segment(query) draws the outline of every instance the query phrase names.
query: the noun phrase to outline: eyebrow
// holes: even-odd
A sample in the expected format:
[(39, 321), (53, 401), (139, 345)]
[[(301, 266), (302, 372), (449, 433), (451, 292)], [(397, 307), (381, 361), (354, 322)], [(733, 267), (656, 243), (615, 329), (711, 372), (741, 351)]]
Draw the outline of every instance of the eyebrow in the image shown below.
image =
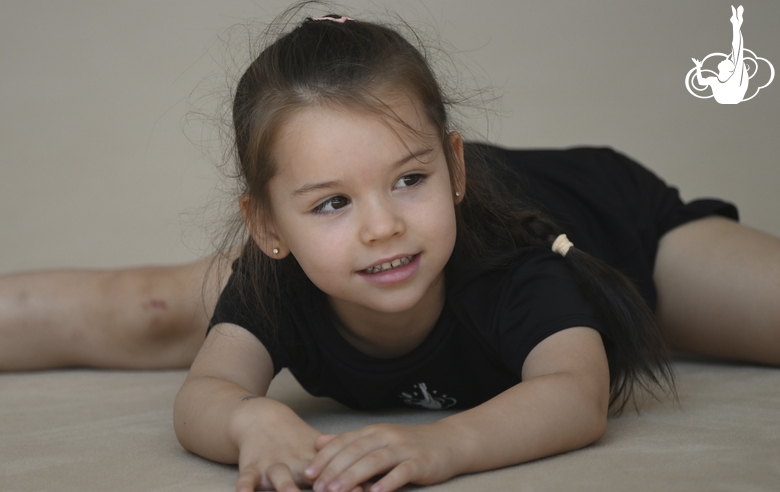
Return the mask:
[[(341, 181), (335, 180), (337, 181), (330, 181), (318, 183), (307, 184), (295, 190), (291, 194), (294, 196), (298, 196), (324, 189), (336, 187), (340, 185)], [(393, 164), (391, 169), (395, 169), (404, 165), (413, 159), (417, 159), (433, 152), (434, 148), (425, 148), (411, 153)]]

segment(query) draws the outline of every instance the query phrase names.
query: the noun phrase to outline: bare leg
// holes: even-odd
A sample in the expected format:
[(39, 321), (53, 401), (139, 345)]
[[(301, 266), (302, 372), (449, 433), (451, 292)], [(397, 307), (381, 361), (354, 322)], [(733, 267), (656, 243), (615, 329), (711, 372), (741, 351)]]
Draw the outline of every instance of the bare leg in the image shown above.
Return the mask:
[[(172, 267), (147, 267), (118, 270), (71, 270), (23, 273), (0, 277), (0, 371), (45, 369), (76, 366), (136, 369), (148, 369), (188, 367), (202, 344), (206, 327), (220, 290), (219, 280), (226, 281), (227, 275), (221, 275), (216, 266), (209, 271), (210, 259), (185, 265)], [(203, 284), (208, 271), (211, 279)]]
[(741, 33), (741, 26), (743, 23), (743, 18), (742, 16), (744, 9), (741, 5), (736, 11), (732, 5), (732, 10), (733, 14), (730, 20), (732, 24), (732, 60), (734, 64), (734, 74), (737, 75), (742, 73), (744, 61), (743, 44), (743, 37)]
[(654, 275), (659, 297), (657, 313), (661, 327), (674, 349), (707, 355), (776, 365), (780, 365), (780, 239), (768, 234), (720, 217), (708, 217), (676, 228), (664, 235), (660, 242)]

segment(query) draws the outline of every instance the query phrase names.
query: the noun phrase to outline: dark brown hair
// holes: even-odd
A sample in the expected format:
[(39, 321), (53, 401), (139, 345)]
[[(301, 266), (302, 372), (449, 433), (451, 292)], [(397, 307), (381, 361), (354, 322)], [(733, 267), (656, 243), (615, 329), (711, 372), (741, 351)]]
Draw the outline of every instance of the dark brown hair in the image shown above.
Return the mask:
[[(405, 94), (413, 99), (435, 129), (443, 147), (454, 182), (453, 150), (449, 140), (448, 101), (442, 92), (424, 54), (394, 29), (372, 22), (349, 20), (342, 22), (306, 19), (266, 47), (247, 69), (238, 83), (233, 104), (237, 173), (254, 214), (271, 213), (267, 187), (277, 168), (273, 153), (277, 133), (296, 112), (313, 105), (333, 105), (393, 117), (379, 97), (390, 92)], [(582, 286), (603, 328), (610, 369), (610, 406), (619, 411), (631, 397), (635, 384), (651, 390), (666, 383), (673, 389), (673, 380), (664, 344), (652, 313), (629, 280), (611, 267), (579, 250), (573, 248), (566, 256), (567, 262)], [(456, 208), (458, 242), (488, 266), (498, 268), (507, 266), (507, 252), (531, 245), (550, 247), (552, 241), (561, 231), (557, 225), (505, 189), (487, 157), (472, 151), (466, 158), (467, 185), (464, 198)], [(274, 330), (276, 314), (287, 278), (304, 275), (292, 254), (279, 261), (267, 257), (250, 238), (245, 242), (238, 271), (248, 272), (245, 302), (258, 306), (262, 324)]]

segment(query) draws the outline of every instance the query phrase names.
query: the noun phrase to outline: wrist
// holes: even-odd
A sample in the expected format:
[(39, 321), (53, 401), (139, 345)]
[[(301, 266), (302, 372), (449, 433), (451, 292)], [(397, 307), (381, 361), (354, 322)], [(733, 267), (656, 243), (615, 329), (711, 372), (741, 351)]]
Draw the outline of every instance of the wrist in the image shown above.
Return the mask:
[(243, 400), (234, 408), (229, 422), (228, 435), (231, 441), (240, 452), (243, 444), (246, 440), (251, 439), (259, 433), (273, 434), (278, 432), (287, 433), (293, 432), (297, 435), (306, 434), (311, 441), (312, 450), (314, 446), (314, 441), (321, 433), (309, 425), (302, 419), (289, 407), (283, 403), (269, 397), (255, 397), (250, 399)]
[(231, 414), (228, 425), (228, 436), (232, 443), (240, 450), (242, 443), (246, 437), (250, 435), (260, 427), (271, 428), (275, 425), (275, 421), (280, 415), (286, 411), (293, 413), (287, 406), (275, 400), (265, 397), (253, 397), (255, 398), (241, 400), (234, 408)]
[(450, 471), (451, 476), (478, 471), (477, 458), (479, 452), (479, 435), (472, 429), (446, 418), (429, 425), (440, 437), (441, 449), (439, 454), (443, 463)]

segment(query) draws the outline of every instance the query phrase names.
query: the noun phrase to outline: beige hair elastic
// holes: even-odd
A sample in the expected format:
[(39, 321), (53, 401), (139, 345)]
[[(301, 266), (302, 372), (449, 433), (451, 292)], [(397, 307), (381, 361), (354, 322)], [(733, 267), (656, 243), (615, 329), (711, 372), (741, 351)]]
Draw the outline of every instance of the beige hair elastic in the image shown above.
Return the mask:
[(568, 240), (566, 234), (562, 234), (557, 237), (553, 243), (551, 248), (553, 252), (557, 253), (564, 257), (565, 257), (570, 248), (573, 247), (573, 243)]

